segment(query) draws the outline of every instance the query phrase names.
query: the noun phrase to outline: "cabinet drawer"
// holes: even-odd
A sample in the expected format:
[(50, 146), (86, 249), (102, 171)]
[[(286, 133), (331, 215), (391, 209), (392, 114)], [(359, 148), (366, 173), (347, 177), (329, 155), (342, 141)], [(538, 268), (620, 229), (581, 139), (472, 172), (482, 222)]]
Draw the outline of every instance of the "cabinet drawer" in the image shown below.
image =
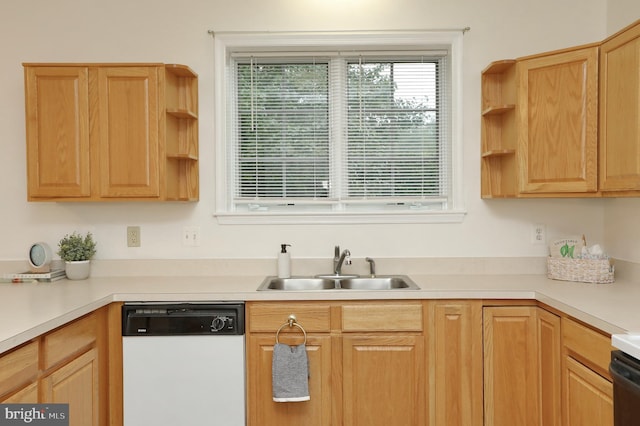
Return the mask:
[(35, 379), (38, 373), (38, 341), (33, 341), (11, 351), (0, 357), (0, 395), (6, 394)]
[[(288, 302), (272, 303), (261, 303), (247, 303), (248, 330), (251, 332), (271, 332), (275, 333), (283, 324), (287, 323), (289, 315), (295, 315), (298, 324), (302, 326), (306, 332), (330, 332), (330, 312), (331, 308), (329, 304)], [(288, 327), (282, 330), (282, 332), (287, 332)]]
[(369, 331), (423, 331), (423, 312), (421, 303), (375, 303), (367, 302), (362, 304), (345, 304), (342, 308), (342, 331), (348, 332)]
[(573, 320), (564, 318), (562, 324), (563, 344), (570, 353), (571, 356), (579, 360), (603, 376), (609, 378), (608, 368), (613, 348), (611, 344), (610, 336), (587, 327)]
[(95, 343), (97, 331), (97, 316), (94, 314), (90, 314), (58, 329), (44, 336), (43, 343), (44, 369), (48, 369), (68, 357), (86, 348)]

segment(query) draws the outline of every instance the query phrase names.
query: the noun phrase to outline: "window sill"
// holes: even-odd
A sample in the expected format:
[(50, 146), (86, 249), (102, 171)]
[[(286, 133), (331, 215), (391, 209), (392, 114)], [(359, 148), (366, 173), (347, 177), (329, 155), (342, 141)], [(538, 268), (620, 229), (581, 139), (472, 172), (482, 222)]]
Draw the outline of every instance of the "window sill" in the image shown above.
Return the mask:
[(403, 224), (430, 223), (462, 223), (467, 211), (447, 211), (449, 212), (401, 213), (386, 214), (382, 213), (351, 213), (313, 214), (305, 213), (293, 214), (271, 213), (234, 213), (218, 212), (213, 215), (220, 224), (227, 225), (281, 224), (286, 225), (311, 224)]

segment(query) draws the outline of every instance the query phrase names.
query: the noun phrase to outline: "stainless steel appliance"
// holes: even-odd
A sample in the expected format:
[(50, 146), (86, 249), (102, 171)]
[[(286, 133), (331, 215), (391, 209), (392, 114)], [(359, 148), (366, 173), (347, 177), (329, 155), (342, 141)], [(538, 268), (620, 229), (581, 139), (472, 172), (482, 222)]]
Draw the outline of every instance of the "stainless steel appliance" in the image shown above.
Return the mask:
[(210, 425), (245, 426), (244, 321), (244, 303), (144, 303), (124, 305), (122, 312), (124, 405), (124, 426), (167, 426), (184, 425), (205, 426)]
[(640, 418), (640, 360), (637, 359), (621, 351), (613, 351), (611, 355), (610, 372), (613, 378), (614, 394), (614, 426), (633, 426), (637, 425)]

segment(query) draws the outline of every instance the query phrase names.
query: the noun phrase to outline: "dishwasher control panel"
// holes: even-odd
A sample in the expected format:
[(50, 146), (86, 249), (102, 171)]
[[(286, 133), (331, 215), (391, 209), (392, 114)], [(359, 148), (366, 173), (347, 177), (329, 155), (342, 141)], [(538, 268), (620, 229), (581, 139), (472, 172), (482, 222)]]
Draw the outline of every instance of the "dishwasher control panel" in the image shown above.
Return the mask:
[(240, 302), (235, 303), (156, 303), (124, 304), (122, 308), (122, 336), (156, 336), (179, 335), (244, 335), (244, 304)]

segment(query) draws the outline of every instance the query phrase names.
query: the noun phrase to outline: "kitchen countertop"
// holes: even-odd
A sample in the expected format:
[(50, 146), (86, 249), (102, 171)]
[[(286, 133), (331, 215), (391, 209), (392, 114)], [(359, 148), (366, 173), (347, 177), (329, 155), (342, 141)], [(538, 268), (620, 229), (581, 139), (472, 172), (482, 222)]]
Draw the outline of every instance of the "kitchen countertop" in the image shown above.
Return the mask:
[(255, 291), (265, 276), (215, 276), (177, 277), (97, 277), (82, 281), (63, 280), (51, 283), (0, 283), (0, 299), (4, 302), (0, 314), (0, 353), (8, 350), (96, 309), (115, 301), (188, 301), (323, 300), (426, 299), (530, 299), (537, 300), (611, 334), (640, 331), (640, 317), (637, 313), (640, 299), (640, 285), (633, 280), (617, 279), (613, 284), (591, 284), (549, 280), (543, 275), (473, 275), (409, 275), (422, 289), (413, 290), (362, 291), (358, 290), (280, 291)]

